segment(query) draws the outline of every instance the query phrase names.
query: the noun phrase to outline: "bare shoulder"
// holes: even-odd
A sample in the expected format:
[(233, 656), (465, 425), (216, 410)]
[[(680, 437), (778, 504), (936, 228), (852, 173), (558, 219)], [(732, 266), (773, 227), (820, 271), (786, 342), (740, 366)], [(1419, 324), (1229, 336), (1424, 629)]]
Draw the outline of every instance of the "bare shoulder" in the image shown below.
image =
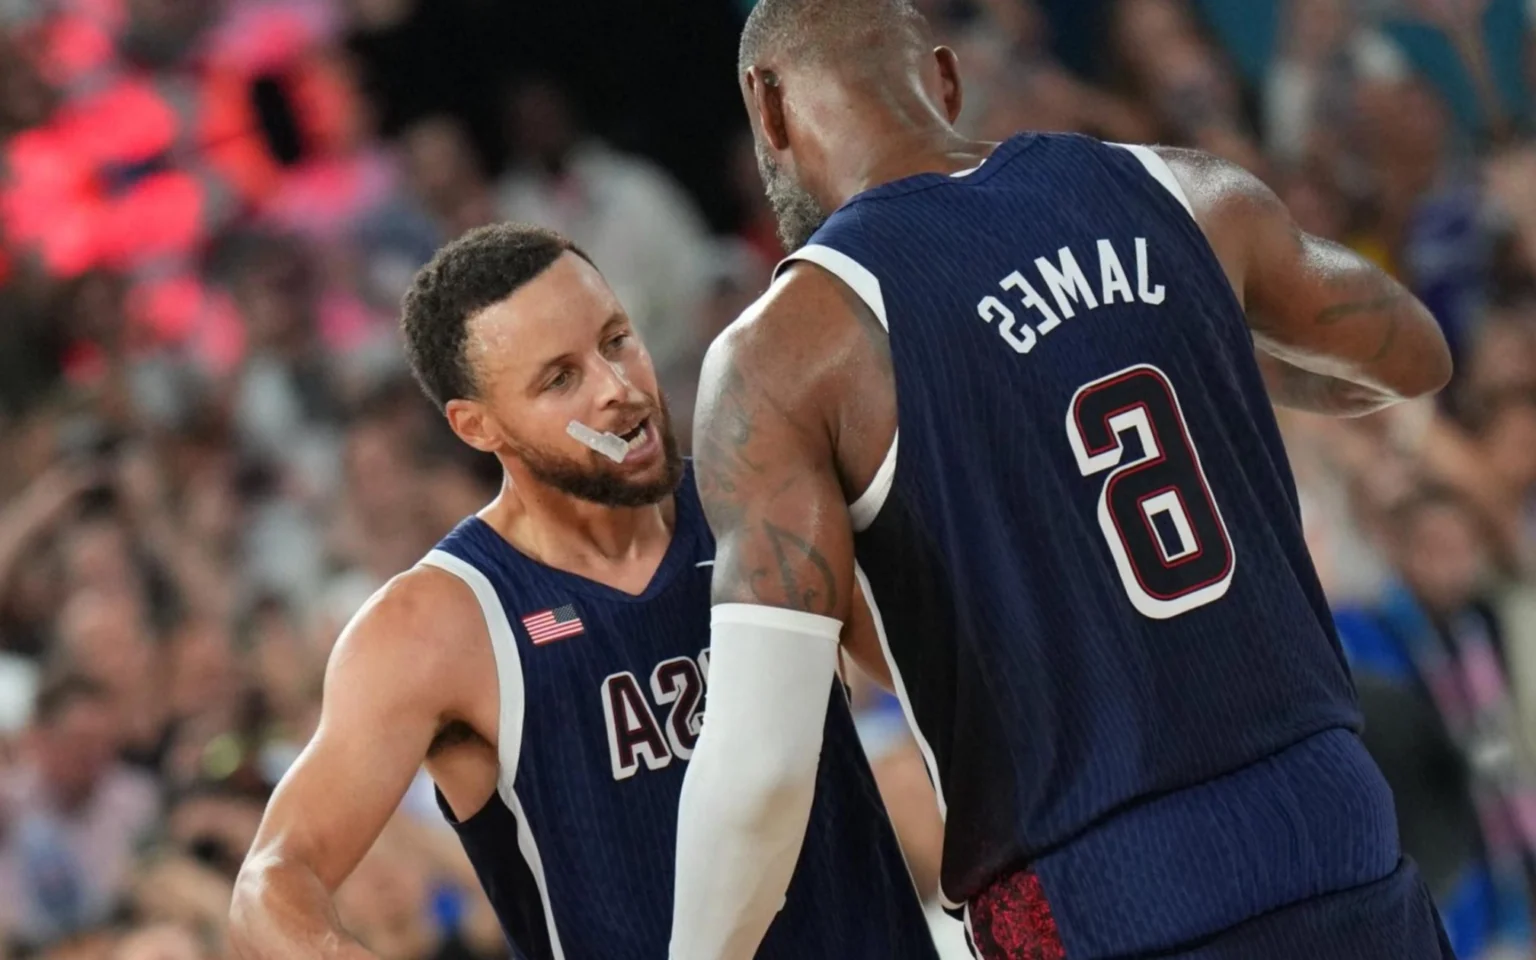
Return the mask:
[(370, 598), (347, 625), (332, 652), (327, 671), (327, 688), (334, 686), (338, 677), (365, 674), (374, 678), (386, 673), (410, 678), (413, 685), (425, 688), (449, 683), (480, 659), (472, 654), (487, 647), (487, 629), (478, 602), (469, 587), (453, 575), (433, 567), (419, 566), (394, 577)]
[(825, 431), (837, 405), (836, 379), (844, 372), (851, 354), (867, 348), (856, 297), (839, 281), (813, 265), (799, 265), (785, 274), (718, 337), (707, 352), (703, 366), (695, 422), (695, 456), (705, 462), (751, 444), (756, 426), (766, 419), (813, 433)]
[(708, 354), (717, 364), (728, 359), (732, 367), (751, 369), (762, 374), (776, 374), (789, 385), (811, 383), (834, 369), (838, 360), (863, 346), (872, 325), (880, 327), (867, 307), (844, 283), (813, 263), (799, 263), (792, 266), (717, 339)]
[(1200, 150), (1189, 148), (1159, 146), (1152, 148), (1169, 166), (1197, 210), (1203, 205), (1245, 203), (1276, 204), (1279, 200), (1257, 175), (1240, 165)]
[[(859, 431), (879, 428), (867, 408), (885, 403), (894, 419), (894, 401), (889, 344), (883, 327), (866, 304), (838, 278), (812, 263), (794, 265), (714, 341), (706, 356), (701, 374), (695, 419), (694, 456), (702, 494), (708, 505), (714, 493), (735, 493), (742, 475), (759, 473), (765, 458), (791, 443), (814, 455), (856, 463), (859, 438), (847, 425), (857, 421)], [(865, 473), (855, 464), (850, 474)]]
[(1155, 147), (1155, 151), (1169, 166), (1190, 203), (1195, 218), (1233, 287), (1242, 300), (1248, 269), (1256, 248), (1280, 245), (1293, 247), (1300, 242), (1300, 236), (1283, 202), (1256, 174), (1239, 165), (1205, 152), (1189, 148)]

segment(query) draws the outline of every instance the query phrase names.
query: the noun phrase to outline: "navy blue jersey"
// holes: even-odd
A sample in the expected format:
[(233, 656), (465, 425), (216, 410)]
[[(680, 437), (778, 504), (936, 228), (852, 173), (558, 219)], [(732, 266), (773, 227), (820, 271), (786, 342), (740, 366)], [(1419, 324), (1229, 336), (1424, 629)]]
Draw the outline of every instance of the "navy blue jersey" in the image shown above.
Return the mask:
[[(673, 541), (646, 592), (637, 596), (531, 561), (477, 517), (465, 520), (424, 561), (457, 575), (473, 589), (487, 619), (501, 688), (498, 789), (485, 808), (456, 828), (518, 957), (532, 960), (665, 960), (671, 925), (677, 806), (685, 767), (699, 733), (707, 683), (712, 539), (699, 504), (690, 468), (677, 494)], [(812, 818), (787, 900), (758, 953), (759, 958), (909, 958), (931, 960), (936, 956), (929, 928), (867, 763), (842, 688), (833, 686)]]
[[(1294, 484), (1241, 307), (1168, 168), (1153, 152), (1064, 135), (1021, 135), (969, 174), (914, 176), (867, 191), (840, 208), (793, 259), (815, 262), (843, 279), (886, 325), (893, 358), (898, 436), (872, 488), (852, 506), (860, 582), (873, 598), (887, 651), (947, 808), (942, 888), (950, 901), (965, 902), (997, 877), (1065, 847), (1144, 802), (1230, 774), (1330, 729), (1352, 739), (1359, 720), (1350, 678), (1303, 538)], [(1149, 860), (1163, 837), (1145, 831), (1115, 840), (1121, 857)], [(1351, 771), (1377, 824), (1392, 820), (1368, 771)], [(1397, 860), (1385, 826), (1381, 847), (1361, 856), (1368, 873)], [(1348, 746), (1346, 767), (1364, 756)]]

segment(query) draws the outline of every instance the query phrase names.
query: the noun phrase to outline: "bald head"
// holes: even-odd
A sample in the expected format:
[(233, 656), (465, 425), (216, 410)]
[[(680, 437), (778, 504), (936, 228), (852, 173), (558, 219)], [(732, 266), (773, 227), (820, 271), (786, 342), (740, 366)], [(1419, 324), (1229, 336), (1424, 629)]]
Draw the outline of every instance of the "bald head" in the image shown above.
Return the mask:
[(927, 46), (927, 28), (923, 17), (909, 0), (758, 0), (744, 27), (739, 48), (739, 75), (770, 60), (807, 66), (827, 63), (876, 65), (903, 47)]
[(739, 54), (741, 86), (752, 126), (759, 168), (787, 250), (805, 244), (832, 211), (863, 189), (914, 173), (951, 167), (956, 156), (972, 149), (952, 128), (963, 104), (957, 62), (951, 50), (934, 46), (925, 19), (909, 0), (758, 0), (743, 30)]

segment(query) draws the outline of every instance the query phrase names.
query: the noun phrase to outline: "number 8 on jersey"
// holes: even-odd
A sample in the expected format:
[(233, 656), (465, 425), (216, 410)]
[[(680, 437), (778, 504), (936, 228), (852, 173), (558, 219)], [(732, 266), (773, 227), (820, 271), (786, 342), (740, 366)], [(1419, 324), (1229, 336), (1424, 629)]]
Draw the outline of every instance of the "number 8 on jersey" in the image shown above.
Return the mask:
[[(1067, 412), (1066, 429), (1081, 472), (1086, 478), (1109, 470), (1098, 500), (1098, 518), (1124, 587), (1136, 611), (1152, 619), (1169, 619), (1222, 598), (1231, 583), (1235, 562), (1230, 538), (1206, 479), (1173, 386), (1161, 369), (1139, 364), (1079, 387)], [(1140, 443), (1140, 457), (1127, 463), (1126, 434), (1134, 431)]]

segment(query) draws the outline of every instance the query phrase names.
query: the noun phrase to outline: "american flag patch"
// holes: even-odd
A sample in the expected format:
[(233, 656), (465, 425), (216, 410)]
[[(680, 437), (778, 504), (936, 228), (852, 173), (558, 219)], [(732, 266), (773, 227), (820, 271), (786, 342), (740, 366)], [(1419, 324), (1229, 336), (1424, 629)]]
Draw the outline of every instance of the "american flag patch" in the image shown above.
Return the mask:
[(521, 621), (535, 645), (542, 645), (561, 639), (582, 634), (584, 630), (584, 626), (573, 605), (568, 604), (550, 610), (546, 610), (523, 617)]

